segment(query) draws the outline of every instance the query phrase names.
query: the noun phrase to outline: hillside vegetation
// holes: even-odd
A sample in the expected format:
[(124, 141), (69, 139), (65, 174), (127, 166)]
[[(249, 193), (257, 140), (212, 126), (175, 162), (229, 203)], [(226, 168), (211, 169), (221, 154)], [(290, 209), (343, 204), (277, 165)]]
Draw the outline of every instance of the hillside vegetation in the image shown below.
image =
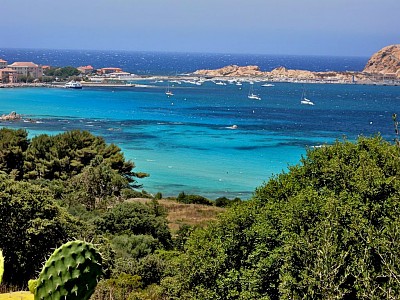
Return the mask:
[[(26, 288), (28, 279), (36, 278), (42, 265), (53, 249), (69, 240), (77, 238), (93, 241), (102, 253), (104, 275), (91, 299), (357, 299), (399, 299), (400, 288), (400, 147), (390, 144), (378, 136), (370, 138), (360, 137), (355, 143), (346, 141), (308, 151), (298, 165), (290, 167), (289, 172), (278, 175), (256, 189), (253, 198), (248, 201), (231, 200), (222, 198), (212, 201), (203, 197), (181, 193), (175, 200), (157, 200), (144, 193), (138, 193), (135, 178), (146, 175), (133, 172), (133, 163), (125, 160), (119, 148), (85, 132), (70, 132), (53, 137), (41, 136), (27, 141), (25, 132), (2, 129), (0, 149), (0, 228), (0, 245), (5, 257), (4, 284), (8, 286)], [(151, 198), (147, 200), (132, 199), (143, 196)], [(227, 206), (224, 210), (215, 206)]]

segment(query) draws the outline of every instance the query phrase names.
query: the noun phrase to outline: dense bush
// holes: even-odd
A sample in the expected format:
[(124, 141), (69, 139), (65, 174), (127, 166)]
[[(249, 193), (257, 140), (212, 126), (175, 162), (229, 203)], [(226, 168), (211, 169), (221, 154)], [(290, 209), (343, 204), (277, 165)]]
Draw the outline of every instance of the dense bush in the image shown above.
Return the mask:
[(150, 235), (133, 235), (124, 234), (120, 235), (115, 235), (112, 239), (112, 243), (113, 247), (117, 253), (117, 256), (122, 259), (131, 258), (137, 259), (142, 258), (152, 253), (161, 246), (158, 240)]
[(196, 204), (209, 205), (213, 205), (213, 202), (210, 200), (202, 196), (198, 195), (186, 194), (183, 192), (181, 192), (176, 199), (176, 201), (181, 203), (188, 204)]
[(241, 202), (241, 199), (239, 198), (229, 199), (226, 197), (220, 197), (215, 200), (215, 206), (220, 207), (229, 207), (236, 204)]
[(77, 69), (73, 67), (69, 66), (65, 67), (52, 67), (50, 68), (45, 70), (45, 75), (48, 76), (58, 77), (64, 79), (65, 79), (71, 76), (76, 76), (80, 74), (80, 71)]
[(19, 179), (23, 176), (24, 160), (24, 154), (28, 147), (29, 143), (27, 139), (27, 132), (21, 129), (15, 130), (4, 128), (0, 129), (0, 171), (3, 171), (15, 178)]
[[(158, 203), (143, 205), (137, 210), (130, 210), (131, 214), (122, 215), (130, 209), (126, 209), (114, 215), (122, 217), (115, 222), (106, 218), (121, 208), (111, 209), (115, 204), (123, 201), (125, 196), (134, 193), (133, 187), (139, 187), (135, 179), (147, 175), (133, 172), (134, 164), (130, 161), (126, 161), (120, 149), (114, 145), (107, 145), (104, 140), (85, 131), (72, 131), (52, 136), (40, 135), (28, 140), (26, 130), (14, 130), (3, 128), (0, 132), (0, 229), (0, 248), (4, 249), (6, 270), (4, 280), (7, 285), (26, 286), (28, 279), (34, 278), (42, 264), (55, 247), (73, 238), (81, 238), (96, 242), (103, 255), (103, 267), (106, 278), (110, 277), (116, 269), (117, 260), (125, 255), (130, 259), (136, 260), (154, 252), (158, 248), (165, 248), (171, 245), (171, 237), (166, 224), (165, 213)], [(123, 243), (118, 235), (129, 234), (128, 243)], [(104, 231), (93, 226), (102, 222)]]
[(99, 218), (95, 220), (95, 224), (99, 232), (109, 233), (115, 235), (130, 234), (139, 235), (149, 235), (158, 240), (163, 245), (168, 248), (170, 247), (172, 243), (171, 236), (166, 223), (165, 217), (160, 215), (147, 205), (135, 202), (126, 202), (117, 205), (105, 213)]
[(74, 237), (80, 236), (81, 232), (85, 231), (85, 225), (70, 216), (53, 201), (51, 193), (48, 190), (29, 183), (10, 180), (3, 173), (0, 177), (0, 226), (1, 230), (0, 239), (0, 248), (3, 249), (5, 260), (5, 266), (4, 281), (7, 283), (22, 286), (26, 285), (29, 279), (34, 278), (40, 268), (54, 248)]

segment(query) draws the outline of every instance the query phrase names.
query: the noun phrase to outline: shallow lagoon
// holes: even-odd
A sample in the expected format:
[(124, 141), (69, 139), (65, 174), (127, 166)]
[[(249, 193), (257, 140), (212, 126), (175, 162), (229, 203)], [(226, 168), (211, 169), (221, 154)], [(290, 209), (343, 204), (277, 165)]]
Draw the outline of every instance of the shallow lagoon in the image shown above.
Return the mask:
[[(248, 198), (255, 189), (274, 174), (287, 170), (287, 166), (298, 163), (307, 148), (331, 142), (344, 136), (353, 140), (359, 135), (372, 135), (380, 132), (387, 140), (394, 140), (392, 116), (400, 106), (400, 86), (378, 86), (319, 84), (307, 84), (308, 95), (316, 106), (300, 105), (302, 85), (294, 83), (277, 83), (272, 87), (261, 87), (261, 83), (254, 83), (254, 89), (262, 97), (261, 102), (247, 99), (249, 84), (245, 83), (240, 87), (233, 85), (220, 86), (208, 81), (201, 86), (185, 84), (173, 87), (174, 97), (167, 97), (164, 92), (166, 83), (159, 83), (157, 88), (85, 88), (81, 90), (72, 90), (49, 88), (0, 89), (0, 115), (15, 111), (36, 122), (2, 122), (3, 127), (26, 128), (31, 136), (43, 133), (53, 134), (72, 129), (88, 130), (97, 135), (104, 136), (107, 142), (114, 143), (122, 148), (127, 158), (135, 161), (136, 171), (150, 173), (150, 177), (140, 180), (145, 190), (154, 193), (160, 191), (166, 196), (175, 196), (182, 191), (199, 194), (212, 198), (222, 196)], [(232, 129), (231, 125), (237, 125), (237, 129)]]

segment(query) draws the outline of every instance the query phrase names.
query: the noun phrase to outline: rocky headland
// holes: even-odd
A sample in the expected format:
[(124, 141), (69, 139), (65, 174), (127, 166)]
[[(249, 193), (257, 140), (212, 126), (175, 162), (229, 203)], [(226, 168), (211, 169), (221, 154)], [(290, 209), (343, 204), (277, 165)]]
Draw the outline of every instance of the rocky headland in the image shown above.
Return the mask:
[(314, 72), (306, 70), (298, 70), (288, 69), (282, 66), (269, 71), (261, 71), (258, 66), (244, 66), (230, 65), (219, 69), (209, 70), (197, 70), (192, 75), (211, 77), (231, 77), (238, 78), (259, 77), (263, 79), (274, 81), (305, 82), (340, 83), (384, 84), (400, 84), (400, 45), (393, 45), (384, 48), (372, 55), (362, 72), (351, 71), (341, 72), (332, 71), (326, 72)]
[(394, 75), (400, 79), (400, 44), (396, 44), (398, 45), (393, 45), (385, 47), (374, 54), (372, 56), (367, 63), (365, 68), (364, 68), (363, 72), (368, 73), (387, 74)]

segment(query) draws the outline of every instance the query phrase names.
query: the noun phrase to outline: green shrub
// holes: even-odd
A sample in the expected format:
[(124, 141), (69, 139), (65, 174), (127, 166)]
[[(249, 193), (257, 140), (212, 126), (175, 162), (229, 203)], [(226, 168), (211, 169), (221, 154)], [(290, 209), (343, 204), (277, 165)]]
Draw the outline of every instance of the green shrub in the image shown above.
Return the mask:
[(184, 192), (181, 192), (176, 199), (176, 201), (181, 203), (188, 204), (197, 204), (208, 205), (212, 206), (214, 203), (210, 200), (202, 196), (198, 195), (185, 194)]

